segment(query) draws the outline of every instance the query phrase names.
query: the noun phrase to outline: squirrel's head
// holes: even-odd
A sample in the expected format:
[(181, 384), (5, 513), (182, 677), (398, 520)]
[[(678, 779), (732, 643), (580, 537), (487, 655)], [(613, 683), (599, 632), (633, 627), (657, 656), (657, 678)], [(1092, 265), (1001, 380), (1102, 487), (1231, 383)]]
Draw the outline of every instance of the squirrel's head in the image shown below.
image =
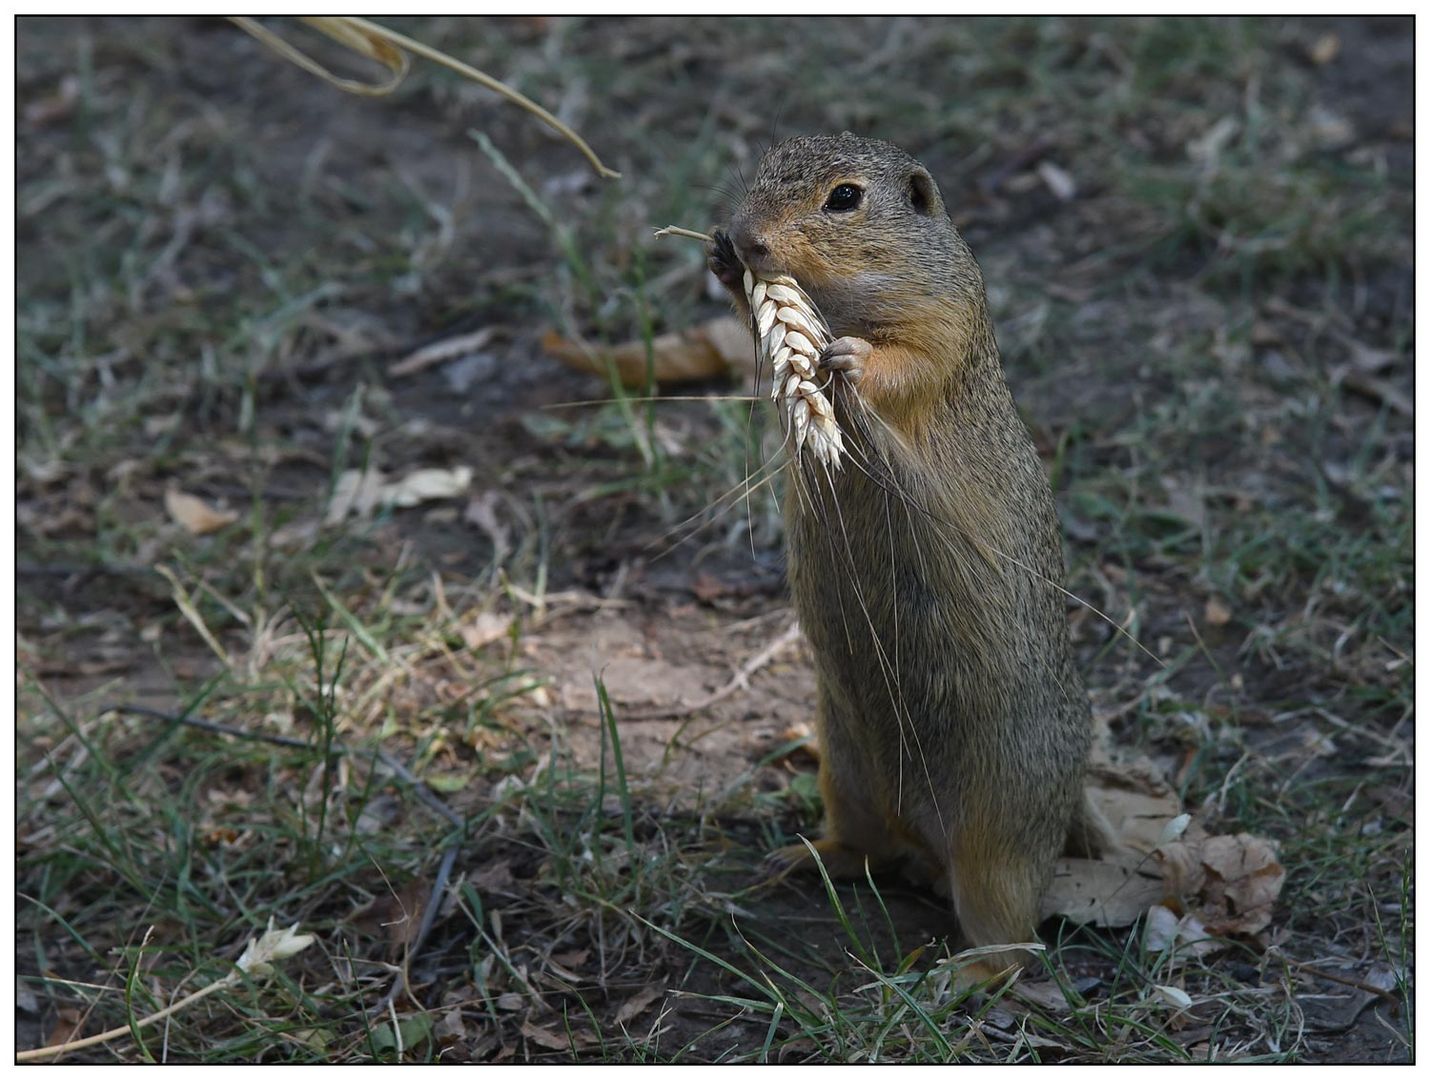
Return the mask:
[(928, 306), (982, 300), (982, 278), (970, 252), (950, 220), (936, 183), (923, 165), (892, 143), (845, 134), (790, 138), (773, 146), (762, 158), (753, 182), (730, 225), (729, 234), (742, 263), (765, 276), (786, 273), (795, 277), (831, 321), (836, 333), (856, 332), (915, 318)]

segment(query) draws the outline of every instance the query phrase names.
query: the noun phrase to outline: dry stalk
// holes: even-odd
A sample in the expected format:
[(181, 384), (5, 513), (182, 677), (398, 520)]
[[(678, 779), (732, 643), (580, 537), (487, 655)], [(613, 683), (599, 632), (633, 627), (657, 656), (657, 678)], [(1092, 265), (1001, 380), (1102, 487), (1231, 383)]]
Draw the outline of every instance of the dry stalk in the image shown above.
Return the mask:
[(339, 77), (254, 19), (247, 17), (229, 17), (230, 21), (294, 64), (347, 92), (367, 96), (382, 96), (392, 93), (406, 77), (410, 64), (407, 52), (418, 55), (448, 68), (504, 97), (540, 120), (574, 145), (586, 158), (598, 175), (604, 178), (620, 178), (620, 173), (606, 166), (581, 136), (543, 107), (505, 83), (446, 54), (381, 25), (356, 16), (301, 16), (302, 21), (341, 44), (387, 68), (388, 77), (377, 84)]
[(14, 1060), (18, 1062), (38, 1061), (109, 1042), (135, 1033), (181, 1011), (215, 993), (235, 987), (244, 976), (264, 977), (273, 973), (276, 962), (297, 954), (312, 944), (314, 937), (297, 933), (298, 924), (282, 929), (276, 928), (271, 917), (267, 929), (259, 938), (250, 939), (232, 971), (221, 978), (150, 1015), (90, 1037), (63, 1042), (55, 1045), (17, 1052)]

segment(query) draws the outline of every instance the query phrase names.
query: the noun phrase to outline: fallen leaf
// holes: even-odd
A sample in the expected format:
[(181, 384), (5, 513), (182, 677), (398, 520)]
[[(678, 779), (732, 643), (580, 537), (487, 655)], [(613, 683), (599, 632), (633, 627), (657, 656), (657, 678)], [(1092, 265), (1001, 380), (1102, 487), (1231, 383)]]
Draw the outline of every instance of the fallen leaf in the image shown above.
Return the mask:
[(1187, 831), (1187, 826), (1192, 823), (1192, 814), (1179, 814), (1162, 827), (1162, 832), (1157, 838), (1158, 845), (1169, 844), (1174, 840), (1179, 839), (1183, 833)]
[(337, 479), (324, 521), (327, 525), (336, 525), (349, 516), (367, 518), (380, 506), (412, 507), (425, 502), (451, 498), (462, 493), (470, 484), (474, 472), (467, 465), (450, 469), (418, 469), (395, 482), (388, 482), (380, 469), (346, 470)]
[(171, 518), (193, 535), (200, 536), (214, 532), (235, 522), (239, 516), (236, 511), (215, 509), (199, 498), (171, 487), (166, 490), (164, 497), (165, 508)]
[(528, 1021), (522, 1024), (521, 1031), (522, 1035), (541, 1046), (554, 1051), (563, 1051), (572, 1049), (571, 1041), (564, 1032), (549, 1031), (538, 1027)]
[(1333, 61), (1338, 55), (1340, 51), (1340, 38), (1334, 33), (1326, 33), (1315, 40), (1306, 51), (1308, 56), (1317, 66), (1323, 66)]
[(1074, 198), (1077, 193), (1076, 183), (1071, 175), (1067, 171), (1050, 161), (1042, 160), (1036, 167), (1039, 176), (1052, 194), (1060, 201), (1068, 201)]
[(1040, 980), (1036, 981), (1018, 980), (1009, 991), (1010, 996), (1056, 1014), (1069, 1014), (1074, 1006), (1069, 1001), (1062, 987), (1052, 980)]
[(480, 528), (489, 538), (493, 544), (495, 561), (500, 562), (503, 556), (510, 551), (508, 531), (497, 516), (496, 507), (498, 496), (495, 491), (489, 490), (470, 499), (463, 515), (463, 520)]
[(458, 632), (467, 648), (474, 652), (489, 644), (507, 637), (510, 632), (512, 620), (510, 616), (485, 611), (477, 614), (474, 618), (459, 625)]
[(1159, 904), (1169, 914), (1182, 911), (1174, 937), (1166, 915), (1149, 915), (1149, 948), (1165, 948), (1173, 941), (1184, 943), (1199, 955), (1222, 948), (1216, 938), (1233, 934), (1254, 934), (1267, 927), (1286, 874), (1271, 843), (1249, 834), (1214, 837), (1182, 810), (1179, 798), (1151, 763), (1143, 760), (1119, 764), (1098, 760), (1089, 769), (1087, 795), (1111, 827), (1118, 846), (1097, 859), (1059, 859), (1042, 905), (1044, 917), (1059, 915), (1072, 921), (1106, 927), (1128, 926)]
[[(1341, 992), (1305, 994), (1298, 997), (1309, 1030), (1332, 1034), (1348, 1030), (1366, 1008), (1374, 1002), (1384, 1000), (1383, 996), (1375, 991), (1394, 992), (1399, 984), (1394, 970), (1384, 963), (1376, 963), (1363, 975), (1357, 976), (1355, 972), (1335, 972), (1342, 978), (1349, 977), (1363, 983), (1363, 987), (1344, 988)], [(1307, 973), (1329, 974), (1317, 968), (1310, 968)], [(1332, 985), (1338, 985), (1332, 980), (1326, 980)]]
[(69, 117), (79, 99), (80, 81), (75, 74), (68, 74), (61, 79), (56, 92), (31, 102), (24, 107), (23, 116), (26, 122), (39, 126), (44, 126)]
[(379, 504), (385, 476), (377, 469), (359, 470), (353, 469), (342, 472), (336, 481), (325, 518), (325, 524), (332, 525), (339, 523), (351, 515), (360, 518), (369, 517)]
[(1280, 330), (1275, 324), (1261, 320), (1255, 320), (1252, 325), (1249, 336), (1252, 344), (1259, 347), (1267, 347), (1282, 344), (1283, 340)]
[(1179, 917), (1165, 906), (1158, 904), (1148, 908), (1143, 929), (1143, 948), (1150, 953), (1165, 952), (1175, 944), (1178, 935)]
[[(1096, 760), (1088, 769), (1087, 788), (1089, 797), (1106, 820), (1117, 840), (1131, 850), (1145, 855), (1166, 842), (1162, 838), (1170, 823), (1183, 812), (1180, 798), (1154, 764), (1144, 759), (1115, 763)], [(1185, 830), (1195, 838), (1204, 834), (1199, 824), (1192, 820)]]
[(1271, 842), (1243, 832), (1234, 836), (1209, 837), (1201, 846), (1200, 858), (1207, 873), (1207, 880), (1202, 894), (1199, 913), (1209, 932), (1220, 935), (1257, 933), (1270, 925), (1273, 910), (1286, 876)]
[(629, 388), (644, 387), (649, 373), (657, 383), (691, 382), (728, 375), (732, 372), (752, 372), (754, 368), (754, 348), (749, 328), (740, 320), (729, 315), (680, 331), (663, 334), (649, 341), (636, 340), (613, 347), (605, 347), (569, 340), (549, 330), (541, 338), (542, 348), (568, 366), (579, 370), (605, 376), (613, 365), (621, 384)]
[(440, 363), (475, 353), (488, 343), (496, 332), (496, 328), (488, 326), (472, 332), (433, 342), (392, 363), (387, 370), (389, 377), (405, 377)]
[(445, 1045), (461, 1041), (466, 1039), (468, 1032), (463, 1022), (460, 1008), (452, 1008), (445, 1011), (442, 1017), (435, 1026), (434, 1033), (438, 1041)]
[(1192, 1005), (1192, 998), (1182, 989), (1171, 986), (1157, 984), (1153, 986), (1154, 992), (1168, 1003), (1180, 1010), (1188, 1008)]
[(625, 1025), (645, 1011), (653, 1002), (664, 994), (666, 990), (666, 984), (651, 984), (624, 1003), (618, 1011), (615, 1018), (615, 1022), (618, 1027)]
[(409, 474), (395, 484), (387, 485), (383, 492), (384, 501), (400, 507), (412, 507), (424, 502), (451, 498), (465, 491), (470, 484), (473, 469), (466, 466), (459, 466), (453, 469), (419, 469)]
[(1225, 948), (1226, 943), (1210, 937), (1201, 921), (1195, 915), (1189, 914), (1179, 917), (1164, 905), (1155, 905), (1148, 909), (1144, 923), (1143, 938), (1144, 949), (1150, 953), (1166, 952), (1175, 946), (1189, 951), (1196, 956), (1204, 956)]
[(1186, 148), (1189, 158), (1209, 171), (1215, 169), (1222, 151), (1241, 130), (1241, 124), (1234, 116), (1223, 116), (1199, 138), (1189, 141)]
[(83, 1017), (78, 1009), (71, 1007), (63, 1007), (58, 1010), (56, 1023), (45, 1045), (50, 1047), (60, 1045), (74, 1040), (80, 1033), (83, 1022)]
[(1076, 923), (1108, 928), (1129, 926), (1153, 905), (1163, 900), (1167, 891), (1155, 864), (1139, 866), (1139, 860), (1081, 859), (1063, 858), (1055, 863), (1053, 876), (1042, 902), (1043, 918), (1057, 915)]
[(33, 1015), (39, 1013), (41, 1008), (38, 998), (33, 991), (18, 975), (16, 981), (16, 1009)]
[(509, 860), (502, 860), (488, 864), (469, 876), (468, 881), (481, 892), (509, 890), (514, 881)]
[(1204, 610), (1204, 620), (1208, 625), (1219, 627), (1228, 624), (1232, 617), (1232, 611), (1225, 601), (1214, 595), (1207, 598)]

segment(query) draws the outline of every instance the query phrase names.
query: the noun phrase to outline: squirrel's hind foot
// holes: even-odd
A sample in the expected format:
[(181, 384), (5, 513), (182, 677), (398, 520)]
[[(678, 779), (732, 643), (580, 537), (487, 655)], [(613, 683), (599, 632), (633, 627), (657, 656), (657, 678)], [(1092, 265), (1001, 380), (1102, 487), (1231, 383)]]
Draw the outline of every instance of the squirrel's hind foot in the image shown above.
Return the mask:
[(815, 873), (817, 869), (815, 852), (832, 880), (863, 880), (866, 875), (866, 862), (875, 872), (885, 864), (882, 860), (837, 841), (825, 838), (812, 842), (813, 852), (803, 842), (775, 849), (768, 854), (765, 861), (769, 877), (779, 879), (793, 873)]

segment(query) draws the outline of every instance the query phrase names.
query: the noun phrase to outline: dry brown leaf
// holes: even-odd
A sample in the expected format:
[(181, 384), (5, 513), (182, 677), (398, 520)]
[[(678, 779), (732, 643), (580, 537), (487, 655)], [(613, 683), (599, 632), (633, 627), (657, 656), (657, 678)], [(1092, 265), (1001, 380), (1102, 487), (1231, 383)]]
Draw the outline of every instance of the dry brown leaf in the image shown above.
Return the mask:
[(465, 1040), (469, 1036), (461, 1015), (461, 1009), (455, 1007), (446, 1010), (434, 1028), (434, 1034), (439, 1043), (447, 1045)]
[(1062, 987), (1052, 980), (1019, 980), (1009, 989), (1009, 996), (1055, 1014), (1069, 1014), (1073, 1007)]
[(470, 884), (482, 892), (509, 890), (514, 881), (509, 860), (501, 860), (485, 866), (468, 877)]
[(510, 616), (485, 611), (478, 613), (471, 621), (460, 624), (458, 631), (464, 643), (469, 650), (476, 651), (489, 644), (507, 637), (510, 631), (512, 620)]
[[(1211, 837), (1195, 819), (1188, 820), (1174, 791), (1147, 761), (1120, 765), (1098, 762), (1089, 771), (1088, 794), (1107, 820), (1123, 849), (1096, 859), (1059, 859), (1043, 903), (1043, 916), (1060, 915), (1076, 922), (1111, 927), (1127, 926), (1150, 911), (1146, 934), (1149, 948), (1163, 948), (1180, 941), (1200, 955), (1221, 947), (1207, 937), (1255, 933), (1267, 927), (1286, 874), (1270, 842), (1248, 834)], [(1157, 904), (1168, 910), (1159, 916)]]
[(46, 1042), (45, 1046), (56, 1046), (74, 1040), (80, 1033), (83, 1022), (83, 1017), (78, 1009), (71, 1007), (63, 1007), (58, 1010), (56, 1024)]
[(1206, 872), (1206, 881), (1201, 897), (1200, 916), (1209, 932), (1215, 934), (1254, 934), (1270, 925), (1273, 909), (1285, 879), (1285, 871), (1271, 842), (1243, 832), (1234, 836), (1209, 837), (1202, 845), (1200, 857)]
[(1218, 627), (1226, 625), (1232, 619), (1232, 610), (1224, 600), (1218, 596), (1214, 595), (1207, 598), (1204, 610), (1204, 620), (1208, 625)]
[(520, 1029), (523, 1036), (550, 1050), (566, 1050), (570, 1048), (570, 1043), (565, 1034), (540, 1028), (526, 1020)]
[[(657, 336), (650, 342), (649, 365), (656, 383), (677, 383), (703, 380), (752, 370), (753, 359), (748, 328), (732, 315), (680, 331)], [(639, 388), (646, 385), (648, 370), (648, 354), (645, 340), (631, 341), (615, 347), (591, 346), (564, 338), (553, 330), (545, 333), (541, 340), (543, 348), (554, 357), (573, 369), (605, 376), (612, 364), (622, 385), (628, 388)]]
[(1100, 927), (1118, 927), (1130, 925), (1153, 905), (1164, 899), (1166, 888), (1156, 865), (1149, 861), (1140, 866), (1137, 858), (1124, 857), (1119, 861), (1108, 859), (1060, 859), (1055, 864), (1053, 877), (1042, 901), (1042, 917), (1058, 915), (1080, 924), (1091, 924)]
[(666, 985), (662, 983), (649, 985), (627, 1001), (618, 1011), (615, 1018), (615, 1022), (617, 1026), (625, 1025), (645, 1011), (650, 1005), (665, 993)]
[[(1143, 759), (1122, 763), (1094, 762), (1089, 769), (1087, 783), (1089, 797), (1111, 827), (1119, 842), (1133, 851), (1144, 854), (1152, 851), (1164, 842), (1164, 831), (1182, 812), (1181, 799), (1152, 762)], [(1193, 820), (1187, 830), (1193, 838), (1204, 835), (1199, 824)]]
[(164, 498), (165, 507), (170, 517), (192, 535), (201, 536), (217, 531), (235, 522), (239, 516), (236, 511), (215, 509), (199, 498), (171, 487), (166, 490)]

